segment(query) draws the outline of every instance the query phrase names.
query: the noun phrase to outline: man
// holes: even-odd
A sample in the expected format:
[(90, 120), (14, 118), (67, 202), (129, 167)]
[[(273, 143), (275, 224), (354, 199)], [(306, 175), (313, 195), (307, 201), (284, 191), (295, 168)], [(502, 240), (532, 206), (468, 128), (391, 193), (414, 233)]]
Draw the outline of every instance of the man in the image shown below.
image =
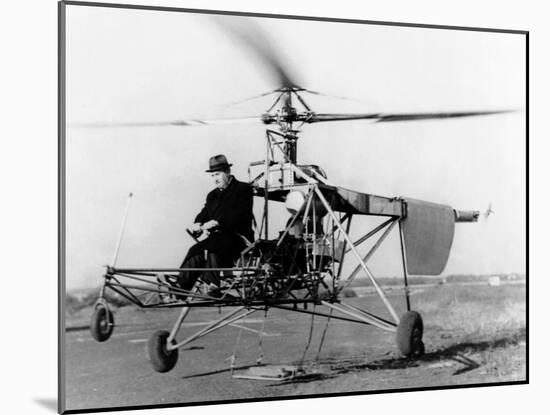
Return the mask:
[[(224, 155), (217, 155), (210, 158), (209, 163), (209, 169), (205, 171), (210, 173), (214, 181), (216, 188), (208, 193), (205, 205), (195, 219), (193, 225), (188, 229), (193, 233), (207, 232), (208, 237), (194, 245), (190, 248), (180, 268), (208, 268), (231, 267), (241, 252), (246, 246), (245, 238), (251, 243), (254, 237), (252, 228), (253, 214), (253, 194), (251, 186), (236, 179), (231, 173), (231, 166)], [(179, 276), (178, 284), (182, 289), (190, 291), (201, 274), (204, 281), (214, 285), (208, 293), (212, 296), (219, 296), (220, 277), (218, 272), (182, 271)]]

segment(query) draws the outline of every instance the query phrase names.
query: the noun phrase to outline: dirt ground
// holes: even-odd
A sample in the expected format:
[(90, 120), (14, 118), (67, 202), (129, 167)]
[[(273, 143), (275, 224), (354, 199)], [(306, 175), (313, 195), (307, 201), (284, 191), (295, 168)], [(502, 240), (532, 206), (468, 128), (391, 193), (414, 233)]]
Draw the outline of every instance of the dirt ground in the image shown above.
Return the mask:
[[(170, 329), (179, 310), (141, 310), (126, 306), (115, 311), (116, 326), (112, 337), (104, 343), (97, 343), (89, 336), (88, 325), (91, 309), (84, 309), (67, 317), (66, 346), (66, 409), (86, 409), (106, 407), (215, 401), (386, 390), (507, 382), (526, 381), (526, 357), (525, 284), (498, 286), (437, 286), (416, 289), (411, 299), (413, 307), (424, 316), (426, 354), (413, 360), (400, 357), (397, 352), (394, 335), (369, 326), (333, 320), (327, 325), (326, 319), (307, 315), (271, 309), (264, 320), (264, 312), (257, 312), (231, 326), (215, 332), (180, 349), (178, 362), (172, 371), (162, 374), (155, 372), (146, 358), (145, 347), (148, 338), (156, 329)], [(177, 338), (182, 339), (219, 317), (218, 309), (198, 309), (192, 311)], [(267, 372), (277, 374), (280, 364), (303, 369), (295, 378), (284, 380), (248, 380), (234, 377)], [(377, 312), (384, 313), (378, 297), (367, 294), (345, 300), (351, 304)], [(390, 300), (401, 313), (405, 310), (402, 292), (390, 291)], [(260, 369), (254, 368), (258, 358), (262, 358)], [(229, 366), (234, 355), (234, 369)]]

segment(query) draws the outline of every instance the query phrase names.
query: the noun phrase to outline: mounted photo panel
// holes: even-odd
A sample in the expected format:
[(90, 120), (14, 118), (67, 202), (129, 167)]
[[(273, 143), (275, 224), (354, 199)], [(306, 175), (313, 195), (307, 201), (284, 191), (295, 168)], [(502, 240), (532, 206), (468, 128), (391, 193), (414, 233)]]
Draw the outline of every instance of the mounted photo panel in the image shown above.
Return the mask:
[(326, 16), (297, 16), (65, 1), (59, 3), (59, 190), (60, 198), (59, 411), (69, 413), (295, 399), (528, 383), (527, 256), (527, 80), (528, 32), (498, 28), (476, 28), (337, 19)]

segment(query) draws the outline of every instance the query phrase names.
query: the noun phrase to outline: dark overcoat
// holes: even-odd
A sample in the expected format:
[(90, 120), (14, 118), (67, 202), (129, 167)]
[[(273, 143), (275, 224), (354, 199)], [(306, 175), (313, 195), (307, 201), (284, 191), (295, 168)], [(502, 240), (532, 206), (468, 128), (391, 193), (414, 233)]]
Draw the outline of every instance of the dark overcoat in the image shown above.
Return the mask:
[(233, 177), (225, 190), (215, 189), (208, 193), (205, 205), (195, 219), (195, 223), (204, 223), (215, 219), (220, 225), (211, 232), (208, 238), (192, 246), (185, 259), (198, 254), (203, 254), (204, 250), (217, 254), (224, 263), (231, 262), (237, 258), (246, 245), (240, 234), (252, 243), (254, 236), (252, 228), (253, 214), (253, 192), (250, 185), (239, 181)]

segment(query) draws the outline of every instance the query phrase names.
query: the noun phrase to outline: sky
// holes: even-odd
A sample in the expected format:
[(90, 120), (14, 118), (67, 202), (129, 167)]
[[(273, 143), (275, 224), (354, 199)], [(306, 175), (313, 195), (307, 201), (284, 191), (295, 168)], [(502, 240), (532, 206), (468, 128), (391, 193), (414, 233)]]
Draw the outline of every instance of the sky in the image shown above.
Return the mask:
[[(462, 119), (372, 124), (368, 121), (348, 121), (305, 126), (298, 147), (299, 162), (321, 165), (332, 182), (354, 190), (386, 196), (404, 196), (450, 205), (458, 209), (486, 209), (490, 202), (495, 215), (476, 224), (457, 224), (451, 254), (444, 274), (481, 274), (525, 271), (526, 197), (525, 111), (525, 39), (522, 35), (403, 27), (224, 16), (238, 27), (259, 26), (301, 86), (328, 94), (352, 98), (305, 96), (311, 107), (318, 112), (390, 112), (518, 109), (514, 113)], [(103, 265), (111, 264), (129, 193), (134, 192), (116, 265), (156, 267), (178, 266), (192, 242), (185, 232), (213, 185), (206, 171), (209, 156), (223, 152), (233, 164), (236, 178), (247, 179), (247, 163), (264, 158), (265, 128), (261, 123), (191, 127), (66, 128), (66, 246), (67, 286), (69, 290), (100, 285)], [(230, 103), (275, 89), (278, 85), (270, 70), (210, 16), (182, 13), (67, 6), (66, 110), (68, 123), (158, 121), (259, 115), (271, 105), (270, 96), (236, 105)], [(398, 241), (394, 234), (373, 258), (372, 269), (377, 276), (399, 275)], [(376, 220), (357, 217), (351, 236), (362, 236)], [(288, 216), (279, 208), (271, 228), (275, 236)], [(258, 199), (255, 209), (258, 220), (261, 206)]]

